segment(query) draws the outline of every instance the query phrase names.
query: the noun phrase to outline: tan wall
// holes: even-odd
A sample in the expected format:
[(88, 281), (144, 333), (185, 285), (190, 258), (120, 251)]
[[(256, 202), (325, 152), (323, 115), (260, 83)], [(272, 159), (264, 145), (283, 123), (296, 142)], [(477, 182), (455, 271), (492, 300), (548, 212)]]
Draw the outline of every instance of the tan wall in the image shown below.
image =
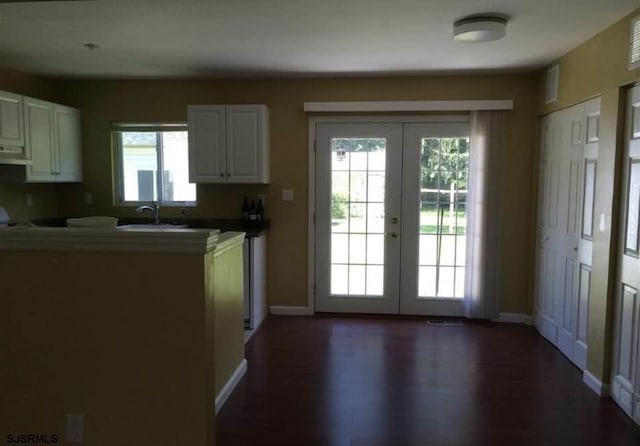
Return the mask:
[[(55, 185), (49, 184), (12, 184), (4, 183), (0, 178), (0, 205), (6, 209), (13, 221), (17, 221), (49, 217), (57, 216), (57, 198)], [(55, 100), (52, 82), (28, 74), (8, 69), (0, 68), (0, 90), (9, 91), (15, 93), (48, 100)], [(27, 206), (27, 194), (31, 194), (33, 201), (32, 206)]]
[[(612, 318), (616, 253), (615, 249), (618, 215), (617, 205), (619, 182), (619, 159), (623, 146), (621, 136), (624, 109), (619, 108), (624, 105), (625, 86), (640, 80), (640, 70), (629, 71), (628, 67), (630, 19), (640, 14), (638, 10), (583, 44), (560, 59), (559, 101), (544, 106), (544, 94), (539, 94), (539, 112), (543, 114), (564, 108), (601, 94), (602, 99), (599, 152), (596, 183), (595, 214), (597, 221), (603, 213), (607, 221), (606, 230), (595, 232), (594, 239), (592, 282), (592, 292), (589, 308), (588, 348), (588, 370), (601, 379), (608, 380), (611, 350)], [(539, 89), (543, 91), (545, 77), (543, 73), (539, 79)]]
[[(535, 133), (537, 79), (536, 75), (477, 75), (394, 78), (218, 80), (64, 81), (55, 83), (63, 102), (81, 108), (83, 113), (84, 185), (60, 186), (60, 215), (133, 215), (133, 209), (113, 208), (110, 133), (110, 121), (186, 121), (186, 104), (263, 103), (270, 107), (271, 153), (271, 184), (267, 186), (217, 185), (198, 186), (198, 208), (189, 210), (189, 215), (215, 217), (238, 217), (242, 196), (265, 192), (267, 197), (267, 216), (272, 222), (268, 254), (268, 297), (270, 305), (305, 306), (307, 297), (308, 116), (301, 110), (305, 101), (437, 100), (476, 99), (515, 99), (515, 110), (509, 114), (507, 148), (502, 161), (501, 243), (503, 256), (497, 266), (501, 271), (501, 312), (530, 312), (531, 224), (532, 169)], [(294, 189), (296, 200), (292, 203), (280, 201), (280, 189)], [(82, 205), (84, 191), (94, 193), (94, 206)]]
[[(207, 376), (205, 367), (204, 260), (203, 255), (125, 254), (32, 253), (2, 252), (0, 258), (2, 291), (0, 295), (0, 385), (2, 389), (0, 401), (0, 431), (3, 443), (8, 433), (58, 434), (59, 444), (65, 444), (65, 414), (85, 414), (85, 445), (205, 445), (213, 426), (207, 427), (206, 408), (213, 406), (212, 373)], [(209, 446), (214, 442), (210, 435)]]

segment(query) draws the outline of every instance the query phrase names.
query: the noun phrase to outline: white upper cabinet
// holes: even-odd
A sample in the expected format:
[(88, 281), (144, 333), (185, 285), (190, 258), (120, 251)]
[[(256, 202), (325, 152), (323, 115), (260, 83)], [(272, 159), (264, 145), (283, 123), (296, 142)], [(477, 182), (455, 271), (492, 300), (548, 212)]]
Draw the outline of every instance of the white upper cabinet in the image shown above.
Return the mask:
[(24, 146), (23, 120), (23, 105), (22, 96), (8, 92), (0, 91), (0, 146), (5, 146), (20, 147)]
[(196, 183), (269, 183), (269, 111), (266, 105), (200, 105), (188, 107), (190, 181)]
[(57, 173), (56, 182), (82, 182), (82, 156), (81, 145), (80, 114), (79, 110), (69, 107), (55, 104), (54, 108), (55, 136), (55, 144), (57, 159)]
[(27, 155), (32, 161), (31, 165), (27, 166), (26, 181), (31, 182), (82, 182), (80, 126), (80, 112), (76, 109), (36, 99), (24, 97), (24, 115)]

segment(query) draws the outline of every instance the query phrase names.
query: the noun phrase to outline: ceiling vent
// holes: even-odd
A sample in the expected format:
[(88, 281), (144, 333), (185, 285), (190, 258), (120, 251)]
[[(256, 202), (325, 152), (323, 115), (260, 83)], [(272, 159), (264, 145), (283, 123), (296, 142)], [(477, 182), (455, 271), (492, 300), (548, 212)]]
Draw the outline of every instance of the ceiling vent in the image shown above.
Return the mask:
[(630, 70), (640, 67), (640, 15), (631, 21), (630, 52)]
[(546, 81), (545, 99), (545, 103), (548, 104), (557, 100), (558, 99), (559, 77), (559, 65), (555, 65), (547, 70)]

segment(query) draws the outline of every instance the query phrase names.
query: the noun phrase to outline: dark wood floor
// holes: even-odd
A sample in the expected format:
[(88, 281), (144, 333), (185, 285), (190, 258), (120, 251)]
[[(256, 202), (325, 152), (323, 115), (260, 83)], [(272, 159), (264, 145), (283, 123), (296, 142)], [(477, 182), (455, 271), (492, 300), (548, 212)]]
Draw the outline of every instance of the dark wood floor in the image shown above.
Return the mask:
[(423, 320), (405, 319), (321, 317), (309, 318), (271, 317), (247, 346), (248, 372), (216, 418), (217, 446), (262, 445), (340, 445), (365, 446), (446, 445), (557, 445), (640, 446), (640, 431), (610, 399), (600, 399), (582, 383), (582, 373), (530, 327), (509, 324), (467, 323), (461, 326), (433, 326)]

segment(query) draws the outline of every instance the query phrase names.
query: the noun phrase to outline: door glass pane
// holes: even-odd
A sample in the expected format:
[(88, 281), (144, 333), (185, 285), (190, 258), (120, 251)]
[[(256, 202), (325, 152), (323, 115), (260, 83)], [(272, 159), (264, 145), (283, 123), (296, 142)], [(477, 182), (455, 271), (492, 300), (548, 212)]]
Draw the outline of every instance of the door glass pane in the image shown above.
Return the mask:
[(419, 298), (462, 298), (464, 291), (464, 274), (466, 235), (466, 208), (469, 156), (469, 138), (422, 138), (421, 143), (420, 187), (419, 220), (419, 249), (418, 292)]
[(331, 143), (332, 154), (331, 163), (332, 187), (331, 194), (332, 236), (331, 245), (331, 295), (341, 295), (375, 297), (382, 297), (384, 286), (384, 238), (386, 170), (386, 138), (332, 138)]

